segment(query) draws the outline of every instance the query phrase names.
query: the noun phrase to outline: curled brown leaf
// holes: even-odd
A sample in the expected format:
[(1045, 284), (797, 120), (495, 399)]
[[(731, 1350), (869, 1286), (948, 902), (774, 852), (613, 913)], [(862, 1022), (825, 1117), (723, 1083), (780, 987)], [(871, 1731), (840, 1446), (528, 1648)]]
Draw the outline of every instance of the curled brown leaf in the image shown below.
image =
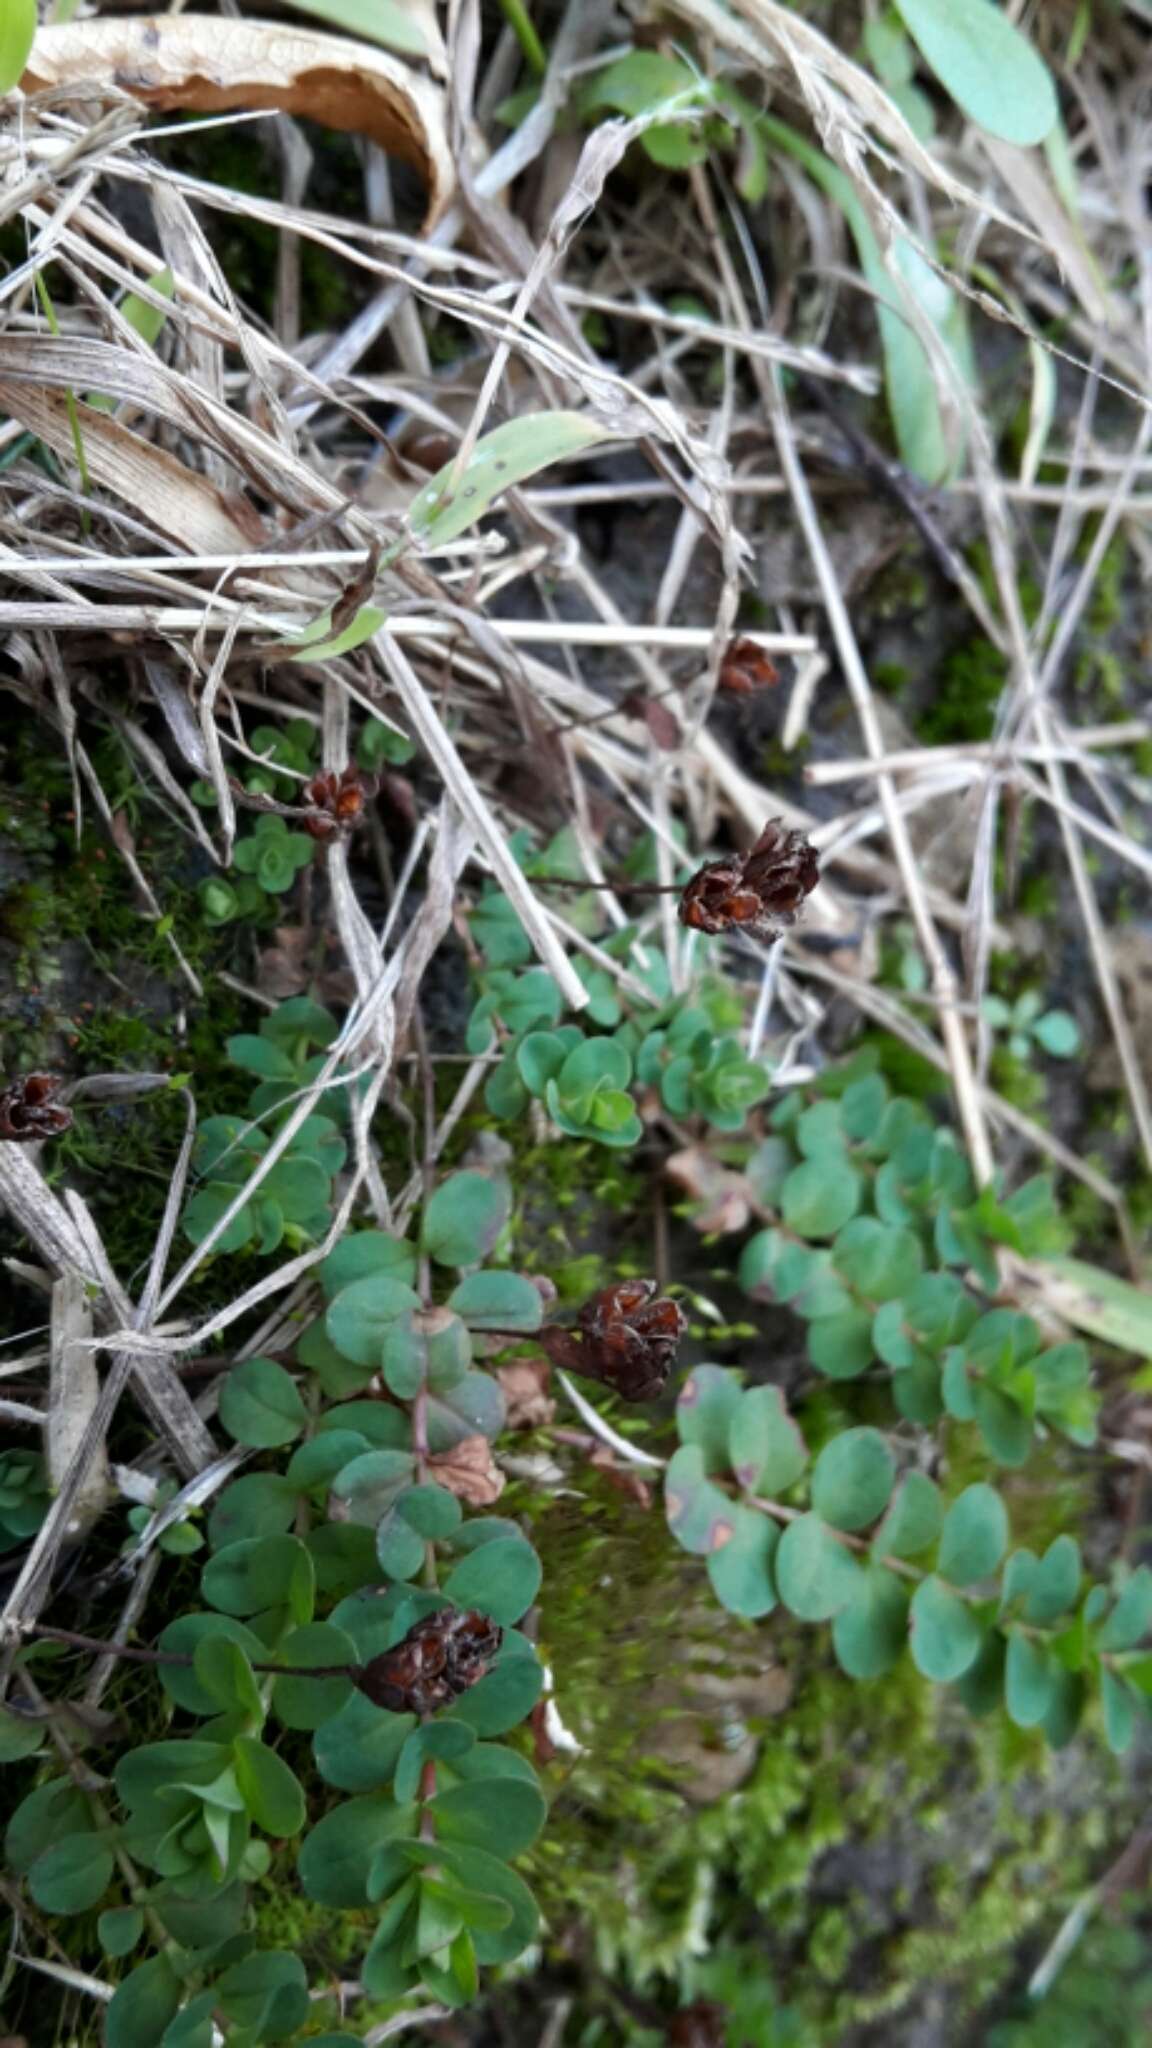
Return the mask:
[(468, 1505), (478, 1508), (491, 1506), (498, 1500), (506, 1485), (505, 1476), (495, 1462), (489, 1441), (483, 1434), (464, 1438), (449, 1451), (435, 1455), (428, 1460), (429, 1477)]

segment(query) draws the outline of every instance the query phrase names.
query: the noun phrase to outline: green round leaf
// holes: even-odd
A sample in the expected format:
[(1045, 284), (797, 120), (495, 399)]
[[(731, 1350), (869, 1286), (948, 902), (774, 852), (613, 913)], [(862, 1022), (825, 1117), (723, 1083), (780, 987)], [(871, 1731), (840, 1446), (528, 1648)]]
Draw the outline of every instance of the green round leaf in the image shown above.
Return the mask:
[(352, 1282), (374, 1275), (380, 1275), (410, 1286), (416, 1278), (417, 1258), (415, 1247), (407, 1241), (378, 1230), (364, 1230), (347, 1234), (320, 1265), (319, 1273), (325, 1295), (330, 1301)]
[(1026, 38), (993, 0), (898, 0), (899, 12), (925, 60), (967, 117), (1004, 141), (1026, 147), (1040, 142), (1052, 131), (1059, 113), (1051, 74)]
[(437, 1839), (482, 1848), (498, 1842), (501, 1856), (509, 1860), (531, 1845), (543, 1824), (547, 1811), (544, 1799), (534, 1786), (513, 1778), (498, 1777), (461, 1784), (438, 1795), (431, 1804)]
[(989, 1577), (997, 1568), (1007, 1547), (1009, 1533), (1007, 1512), (1001, 1496), (987, 1483), (978, 1482), (965, 1489), (949, 1507), (945, 1517), (937, 1563), (938, 1573), (954, 1585), (967, 1586)]
[(451, 1535), (462, 1519), (462, 1507), (456, 1496), (439, 1484), (428, 1483), (415, 1486), (399, 1497), (396, 1511), (426, 1540), (442, 1540)]
[[(157, 1640), (159, 1651), (192, 1657), (201, 1643), (217, 1639), (237, 1644), (249, 1658), (261, 1660), (266, 1652), (259, 1638), (241, 1621), (222, 1613), (200, 1613), (182, 1616), (165, 1628)], [(202, 1684), (194, 1669), (167, 1663), (158, 1666), (159, 1679), (164, 1689), (179, 1707), (203, 1717), (215, 1715), (219, 1710), (218, 1700)]]
[(479, 1265), (493, 1248), (510, 1214), (511, 1192), (508, 1182), (476, 1172), (453, 1173), (433, 1194), (425, 1207), (421, 1233), (421, 1246), (440, 1264), (457, 1267)]
[(849, 1379), (858, 1377), (873, 1363), (872, 1318), (867, 1311), (854, 1309), (845, 1313), (829, 1315), (810, 1324), (807, 1343), (808, 1353), (813, 1366), (832, 1379)]
[(102, 1897), (111, 1879), (116, 1863), (109, 1837), (93, 1833), (66, 1834), (44, 1850), (32, 1864), (27, 1880), (33, 1901), (45, 1911), (56, 1914), (72, 1914), (88, 1910)]
[(834, 1266), (843, 1279), (874, 1303), (898, 1300), (913, 1288), (923, 1270), (923, 1253), (919, 1239), (912, 1231), (885, 1224), (872, 1217), (856, 1217), (838, 1233), (832, 1252)]
[(706, 1555), (723, 1547), (734, 1527), (733, 1513), (734, 1503), (707, 1478), (703, 1451), (697, 1443), (680, 1446), (673, 1456), (665, 1473), (665, 1511), (670, 1530), (681, 1547), (697, 1555)]
[(1044, 1721), (1052, 1705), (1057, 1667), (1048, 1648), (1015, 1628), (1008, 1632), (1005, 1672), (1005, 1702), (1010, 1718), (1021, 1728), (1033, 1727)]
[(944, 1509), (939, 1489), (926, 1475), (911, 1470), (904, 1475), (873, 1538), (873, 1554), (878, 1560), (888, 1556), (903, 1558), (914, 1557), (937, 1542), (942, 1526)]
[(1122, 1754), (1131, 1746), (1138, 1717), (1143, 1717), (1144, 1707), (1140, 1696), (1125, 1679), (1105, 1667), (1100, 1672), (1101, 1696), (1106, 1740), (1110, 1749), (1116, 1754)]
[(829, 1619), (853, 1602), (861, 1575), (859, 1566), (821, 1517), (811, 1511), (785, 1527), (775, 1554), (775, 1576), (780, 1599), (801, 1620), (818, 1621)]
[(729, 1428), (741, 1400), (740, 1376), (718, 1365), (702, 1364), (693, 1367), (678, 1396), (676, 1410), (677, 1427), (682, 1443), (697, 1445), (702, 1453), (705, 1471), (726, 1473), (729, 1468)]
[(143, 1963), (119, 1984), (105, 2012), (104, 2048), (159, 2048), (165, 2030), (178, 2011), (181, 1997), (180, 1982), (167, 1955), (162, 1953)]
[(337, 1349), (355, 1364), (379, 1369), (384, 1339), (394, 1320), (408, 1310), (420, 1308), (419, 1297), (410, 1286), (387, 1273), (371, 1273), (345, 1286), (330, 1303), (325, 1320), (327, 1332)]
[(445, 1597), (463, 1609), (478, 1609), (503, 1626), (511, 1626), (518, 1622), (536, 1598), (542, 1575), (540, 1561), (531, 1546), (523, 1538), (498, 1538), (463, 1558), (452, 1570), (443, 1588)]
[[(272, 1688), (272, 1706), (279, 1720), (290, 1729), (315, 1730), (340, 1711), (352, 1696), (352, 1680), (344, 1676), (312, 1679), (291, 1676), (277, 1677)], [(354, 1666), (358, 1660), (354, 1642), (341, 1630), (327, 1621), (310, 1623), (290, 1631), (276, 1646), (275, 1661), (306, 1667)]]
[(859, 1174), (844, 1159), (825, 1155), (818, 1159), (809, 1159), (796, 1166), (785, 1179), (781, 1193), (781, 1208), (783, 1219), (788, 1228), (807, 1238), (831, 1238), (854, 1216), (859, 1206), (862, 1185)]
[(294, 1773), (279, 1754), (254, 1737), (243, 1735), (236, 1738), (233, 1748), (234, 1766), (238, 1786), (248, 1812), (256, 1825), (275, 1837), (286, 1838), (296, 1835), (303, 1828), (306, 1816), (306, 1804), (302, 1788)]
[(5, 1860), (17, 1875), (25, 1874), (39, 1855), (63, 1835), (94, 1831), (88, 1801), (70, 1779), (54, 1778), (34, 1788), (17, 1806), (8, 1823), (5, 1835)]
[(1098, 1648), (1107, 1652), (1131, 1648), (1140, 1643), (1152, 1628), (1152, 1568), (1142, 1564), (1122, 1582), (1115, 1605), (1100, 1629), (1097, 1638)]
[(217, 2001), (238, 2027), (249, 2029), (256, 2040), (285, 2038), (303, 2024), (310, 2011), (306, 1965), (292, 1952), (260, 1951), (226, 1969), (214, 1985)]
[(297, 1502), (296, 1490), (283, 1476), (273, 1473), (247, 1473), (225, 1487), (211, 1510), (208, 1528), (209, 1543), (214, 1550), (238, 1541), (286, 1531), (294, 1520)]
[(478, 1370), (466, 1373), (456, 1384), (430, 1397), (427, 1410), (429, 1448), (434, 1455), (450, 1450), (470, 1436), (482, 1434), (494, 1439), (504, 1426), (505, 1402), (500, 1383), (487, 1373)]
[(730, 1465), (744, 1490), (772, 1499), (788, 1489), (806, 1469), (809, 1452), (799, 1429), (787, 1410), (781, 1388), (767, 1384), (741, 1392), (729, 1423), (727, 1454)]
[(144, 1930), (144, 1915), (141, 1909), (130, 1906), (110, 1909), (100, 1914), (97, 1924), (98, 1938), (106, 1954), (115, 1958), (128, 1954), (139, 1942)]
[[(318, 1727), (313, 1744), (316, 1765), (325, 1781), (346, 1792), (365, 1793), (391, 1783), (403, 1744), (416, 1723), (413, 1714), (392, 1714), (377, 1706), (363, 1694), (355, 1690), (338, 1713)], [(477, 1693), (496, 1673), (491, 1673), (472, 1690)]]
[(749, 1619), (761, 1618), (777, 1605), (772, 1563), (778, 1540), (778, 1528), (768, 1515), (731, 1502), (724, 1522), (716, 1528), (725, 1540), (709, 1552), (707, 1559), (708, 1576), (716, 1596), (728, 1611)]
[(345, 1503), (348, 1518), (362, 1526), (375, 1528), (394, 1505), (399, 1494), (411, 1481), (414, 1465), (412, 1452), (379, 1448), (356, 1457), (337, 1475), (332, 1488), (334, 1496)]
[(907, 1642), (909, 1600), (907, 1590), (898, 1577), (881, 1566), (873, 1565), (861, 1574), (862, 1584), (847, 1607), (832, 1619), (832, 1642), (839, 1665), (849, 1676), (863, 1681), (883, 1675), (895, 1665)]
[(201, 1591), (212, 1606), (229, 1615), (243, 1618), (280, 1605), (290, 1609), (293, 1617), (303, 1622), (311, 1617), (315, 1586), (312, 1562), (303, 1541), (287, 1533), (241, 1541), (222, 1548), (209, 1559), (201, 1572)]
[(1074, 1537), (1065, 1534), (1056, 1538), (1038, 1562), (1023, 1608), (1023, 1619), (1027, 1624), (1049, 1627), (1074, 1607), (1079, 1595), (1082, 1573), (1081, 1548)]
[(875, 1429), (863, 1427), (847, 1430), (829, 1442), (819, 1456), (813, 1471), (811, 1499), (814, 1510), (835, 1528), (856, 1532), (877, 1519), (889, 1501), (895, 1477), (895, 1461), (886, 1439)]
[(464, 1885), (484, 1897), (494, 1897), (505, 1902), (512, 1910), (511, 1922), (501, 1930), (477, 1930), (474, 1939), (477, 1959), (485, 1965), (514, 1960), (537, 1937), (538, 1913), (532, 1896), (522, 1879), (499, 1857), (477, 1847), (445, 1842), (442, 1849), (438, 1845), (437, 1860)]
[(449, 1711), (450, 1718), (462, 1722), (483, 1738), (502, 1735), (520, 1724), (536, 1704), (543, 1687), (543, 1671), (535, 1655), (504, 1654), (487, 1674), (469, 1689)]
[(414, 1806), (398, 1807), (388, 1794), (380, 1792), (345, 1801), (320, 1818), (305, 1836), (298, 1857), (298, 1874), (307, 1897), (322, 1905), (340, 1908), (362, 1907), (368, 1903), (368, 1881), (373, 1859), (382, 1845), (393, 1838), (410, 1835), (417, 1817)]
[(543, 1318), (543, 1303), (539, 1289), (526, 1276), (510, 1271), (489, 1269), (472, 1274), (460, 1282), (449, 1297), (447, 1306), (470, 1328), (482, 1331), (489, 1329), (518, 1331), (529, 1334), (539, 1329)]
[(397, 1581), (412, 1580), (421, 1572), (425, 1559), (425, 1541), (397, 1510), (393, 1510), (380, 1521), (376, 1534), (376, 1555), (381, 1571), (387, 1579)]
[(1068, 1013), (1057, 1009), (1045, 1013), (1038, 1018), (1032, 1028), (1032, 1035), (1049, 1055), (1061, 1058), (1071, 1058), (1079, 1051), (1081, 1042), (1080, 1031), (1075, 1019)]
[(969, 1605), (938, 1577), (932, 1576), (921, 1582), (913, 1596), (910, 1615), (910, 1643), (914, 1662), (923, 1675), (939, 1682), (950, 1682), (961, 1677), (975, 1661), (980, 1651), (983, 1637), (980, 1624)]
[(291, 1375), (271, 1359), (256, 1357), (239, 1362), (222, 1381), (219, 1394), (219, 1415), (224, 1428), (239, 1443), (258, 1449), (279, 1447), (292, 1441), (302, 1433), (308, 1414)]

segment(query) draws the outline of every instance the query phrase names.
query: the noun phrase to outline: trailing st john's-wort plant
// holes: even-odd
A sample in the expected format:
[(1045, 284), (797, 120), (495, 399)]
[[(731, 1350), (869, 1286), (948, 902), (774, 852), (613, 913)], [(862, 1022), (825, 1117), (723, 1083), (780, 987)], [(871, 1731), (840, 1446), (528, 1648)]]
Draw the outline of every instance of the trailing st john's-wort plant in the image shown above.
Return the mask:
[[(540, 1560), (519, 1521), (465, 1510), (494, 1504), (504, 1481), (491, 1452), (505, 1422), (502, 1389), (487, 1360), (522, 1339), (625, 1400), (650, 1400), (664, 1389), (687, 1318), (650, 1280), (624, 1280), (586, 1301), (571, 1325), (545, 1321), (546, 1288), (509, 1267), (511, 1185), (487, 1172), (461, 1171), (429, 1191), (413, 1241), (372, 1228), (350, 1231), (319, 1267), (325, 1304), (285, 1357), (246, 1358), (220, 1380), (219, 1420), (252, 1465), (224, 1487), (207, 1514), (198, 1608), (169, 1622), (153, 1648), (126, 1652), (154, 1668), (171, 1720), (166, 1736), (120, 1755), (107, 1780), (64, 1762), (30, 1787), (8, 1828), (6, 1857), (38, 1913), (87, 1915), (107, 1959), (127, 1963), (106, 2016), (109, 2048), (209, 2048), (216, 2027), (237, 2045), (297, 2038), (315, 2011), (300, 1957), (260, 1947), (252, 1930), (251, 1889), (289, 1869), (317, 1906), (359, 1916), (367, 1995), (396, 2002), (420, 1988), (451, 2005), (474, 1996), (480, 1967), (510, 1964), (538, 1939), (537, 1908), (514, 1865), (546, 1818), (537, 1772), (511, 1738), (542, 1694), (543, 1670), (524, 1623), (542, 1594)], [(1074, 1534), (1064, 1531), (1040, 1554), (1009, 1543), (1009, 1505), (995, 1469), (1023, 1467), (1046, 1432), (1088, 1446), (1096, 1429), (1089, 1359), (1081, 1344), (1048, 1344), (1035, 1321), (997, 1301), (996, 1249), (1048, 1250), (1060, 1231), (1047, 1182), (977, 1191), (952, 1135), (857, 1059), (747, 1120), (773, 1089), (769, 1064), (746, 1061), (735, 1035), (739, 998), (716, 976), (673, 998), (656, 950), (609, 937), (652, 1002), (590, 979), (594, 1030), (566, 1021), (550, 980), (516, 956), (501, 899), (485, 898), (473, 922), (487, 953), (472, 1030), (516, 1076), (560, 1128), (621, 1150), (666, 1110), (724, 1134), (725, 1158), (740, 1164), (762, 1225), (744, 1244), (738, 1276), (752, 1297), (788, 1304), (806, 1324), (813, 1372), (839, 1384), (838, 1421), (806, 1394), (793, 1420), (778, 1389), (705, 1362), (682, 1386), (665, 1499), (673, 1537), (704, 1564), (716, 1597), (749, 1626), (781, 1609), (799, 1621), (829, 1621), (834, 1654), (851, 1680), (866, 1683), (904, 1654), (979, 1714), (1003, 1703), (1012, 1719), (1062, 1744), (1096, 1698), (1113, 1748), (1130, 1743), (1152, 1693), (1152, 1573), (1145, 1568), (1090, 1586)], [(299, 998), (229, 1048), (257, 1080), (248, 1119), (210, 1119), (197, 1202), (231, 1200), (247, 1169), (215, 1184), (233, 1149), (252, 1153), (335, 1040), (336, 1020)], [(237, 1243), (255, 1254), (323, 1231), (331, 1212), (345, 1090), (335, 1086), (303, 1152), (317, 1167), (298, 1212), (274, 1189)], [(721, 1018), (756, 1082), (743, 1105), (707, 1093)], [(43, 1724), (5, 1713), (0, 1744), (38, 1769)], [(97, 1641), (44, 1627), (19, 1654), (26, 1665)], [(990, 1473), (950, 1491), (947, 1453), (957, 1434)], [(560, 1038), (560, 1062), (532, 1040)], [(868, 1421), (850, 1415), (857, 1381)]]

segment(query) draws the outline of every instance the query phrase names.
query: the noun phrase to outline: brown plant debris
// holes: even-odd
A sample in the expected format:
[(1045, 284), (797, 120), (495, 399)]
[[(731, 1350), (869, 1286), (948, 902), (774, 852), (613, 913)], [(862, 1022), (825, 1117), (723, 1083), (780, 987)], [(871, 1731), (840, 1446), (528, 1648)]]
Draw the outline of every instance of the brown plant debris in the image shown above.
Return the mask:
[(795, 924), (806, 899), (818, 882), (820, 874), (817, 853), (802, 830), (785, 828), (779, 818), (768, 821), (750, 852), (744, 856), (730, 856), (705, 864), (684, 888), (679, 907), (679, 920), (686, 926), (713, 935), (738, 930), (764, 940)]
[(620, 1282), (599, 1292), (581, 1306), (574, 1330), (546, 1327), (539, 1338), (552, 1364), (607, 1385), (626, 1400), (639, 1401), (658, 1397), (665, 1385), (688, 1320), (674, 1300), (658, 1295), (658, 1283), (651, 1278)]

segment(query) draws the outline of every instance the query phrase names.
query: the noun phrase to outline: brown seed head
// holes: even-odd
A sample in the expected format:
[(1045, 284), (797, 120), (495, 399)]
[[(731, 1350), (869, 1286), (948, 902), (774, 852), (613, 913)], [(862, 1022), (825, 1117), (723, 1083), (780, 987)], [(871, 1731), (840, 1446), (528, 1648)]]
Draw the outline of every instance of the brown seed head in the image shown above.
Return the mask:
[(390, 1711), (427, 1715), (451, 1704), (489, 1671), (503, 1640), (503, 1630), (488, 1617), (478, 1612), (444, 1608), (416, 1623), (398, 1644), (352, 1673), (355, 1685), (377, 1705)]
[(638, 1401), (657, 1397), (665, 1385), (688, 1320), (677, 1303), (668, 1297), (659, 1297), (655, 1279), (623, 1281), (594, 1295), (580, 1308), (574, 1330), (545, 1327), (539, 1339), (552, 1363), (609, 1386), (627, 1400)]
[(362, 818), (367, 800), (377, 792), (378, 781), (350, 766), (339, 773), (323, 772), (314, 777), (304, 786), (303, 797), (316, 814), (303, 819), (305, 831), (322, 842), (350, 834)]
[(31, 1142), (62, 1134), (73, 1124), (73, 1113), (66, 1105), (55, 1103), (55, 1098), (63, 1084), (58, 1076), (36, 1073), (15, 1080), (0, 1093), (0, 1139), (18, 1142)]
[(755, 642), (746, 638), (736, 638), (729, 643), (721, 662), (718, 678), (718, 687), (729, 694), (748, 696), (780, 682), (779, 671), (761, 647)]
[(818, 857), (802, 831), (786, 829), (778, 818), (768, 821), (751, 851), (745, 857), (733, 856), (705, 864), (684, 888), (679, 907), (680, 922), (711, 935), (737, 929), (757, 938), (769, 938), (797, 921), (805, 900), (819, 881)]

